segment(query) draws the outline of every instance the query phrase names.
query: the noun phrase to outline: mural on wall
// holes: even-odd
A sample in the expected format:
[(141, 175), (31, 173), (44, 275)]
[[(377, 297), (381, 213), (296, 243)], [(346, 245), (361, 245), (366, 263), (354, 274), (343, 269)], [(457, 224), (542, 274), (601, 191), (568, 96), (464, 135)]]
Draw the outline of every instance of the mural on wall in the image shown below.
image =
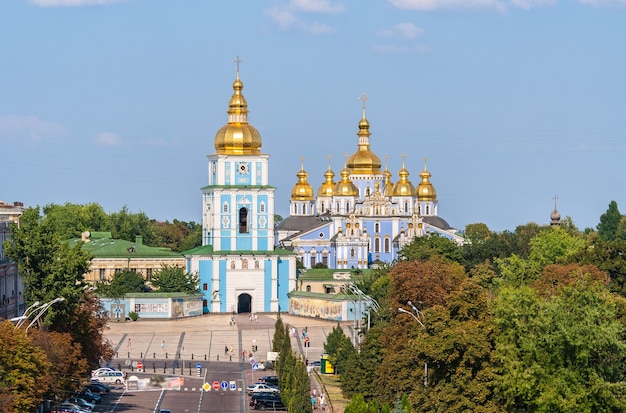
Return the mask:
[(155, 303), (143, 302), (141, 303), (135, 303), (135, 312), (140, 313), (169, 313), (169, 303)]
[(289, 313), (295, 315), (332, 320), (341, 321), (342, 319), (342, 302), (338, 302), (319, 299), (305, 298), (301, 298), (291, 297), (289, 305)]
[(203, 306), (202, 297), (188, 297), (184, 298), (172, 298), (172, 318), (195, 316), (202, 315), (203, 313)]

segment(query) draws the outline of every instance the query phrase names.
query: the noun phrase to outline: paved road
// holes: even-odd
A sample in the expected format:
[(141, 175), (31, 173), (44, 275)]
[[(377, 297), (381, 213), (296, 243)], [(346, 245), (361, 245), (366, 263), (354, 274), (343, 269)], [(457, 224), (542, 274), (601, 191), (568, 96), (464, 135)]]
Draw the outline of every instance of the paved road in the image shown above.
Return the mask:
[[(142, 362), (147, 377), (154, 373), (185, 377), (185, 384), (180, 391), (152, 392), (124, 392), (113, 408), (105, 411), (138, 411), (153, 412), (160, 408), (170, 408), (174, 412), (248, 412), (248, 398), (245, 394), (246, 385), (257, 381), (263, 374), (274, 374), (253, 369), (249, 359), (250, 353), (256, 362), (266, 359), (271, 346), (276, 318), (275, 314), (258, 314), (256, 320), (247, 314), (235, 315), (235, 324), (231, 323), (231, 315), (210, 315), (174, 320), (142, 320), (110, 324), (104, 335), (110, 340), (118, 355), (111, 361), (112, 366), (127, 371), (129, 375), (143, 376), (136, 369), (136, 362)], [(291, 340), (293, 350), (311, 361), (320, 359), (327, 336), (338, 323), (323, 320), (281, 315), (284, 323), (295, 329), (296, 335)], [(227, 391), (201, 391), (205, 382), (211, 385), (216, 381), (230, 383)], [(353, 337), (352, 323), (340, 323), (346, 335)], [(306, 328), (310, 346), (306, 346), (301, 333)], [(312, 375), (312, 389), (320, 390)], [(236, 390), (231, 390), (231, 382), (235, 382)]]

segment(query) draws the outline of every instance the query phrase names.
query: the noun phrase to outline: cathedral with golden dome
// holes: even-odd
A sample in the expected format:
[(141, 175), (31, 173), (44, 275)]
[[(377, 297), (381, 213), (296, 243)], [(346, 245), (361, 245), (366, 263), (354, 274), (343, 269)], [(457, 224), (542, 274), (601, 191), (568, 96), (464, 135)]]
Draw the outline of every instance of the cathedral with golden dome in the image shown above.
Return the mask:
[(431, 181), (425, 158), (417, 188), (409, 179), (410, 173), (405, 164), (405, 156), (402, 154), (402, 166), (397, 174), (398, 180), (394, 183), (387, 165), (383, 171), (381, 159), (372, 151), (370, 141), (370, 125), (366, 115), (365, 97), (363, 97), (362, 116), (358, 125), (356, 152), (345, 158), (337, 182), (329, 160), (327, 169), (323, 174), (324, 179), (316, 193), (313, 189), (303, 163), (296, 175), (298, 179), (291, 192), (290, 215), (280, 222), (276, 229), (277, 245), (296, 254), (306, 268), (312, 268), (321, 263), (331, 269), (366, 269), (383, 262), (390, 263), (398, 257), (398, 252), (416, 237), (437, 233), (460, 244), (464, 241), (448, 223), (438, 215), (437, 193)]
[(269, 184), (269, 155), (261, 153), (262, 141), (260, 132), (248, 122), (248, 105), (242, 92), (243, 84), (239, 76), (238, 58), (236, 78), (233, 84), (233, 94), (229, 102), (227, 124), (218, 130), (214, 139), (215, 153), (208, 155), (208, 184), (202, 188), (202, 246), (185, 252), (188, 273), (198, 273), (200, 289), (203, 295), (203, 312), (228, 313), (246, 313), (286, 311), (288, 307), (288, 293), (295, 289), (296, 275), (296, 257), (294, 252), (275, 247), (275, 229), (274, 224), (275, 188)]

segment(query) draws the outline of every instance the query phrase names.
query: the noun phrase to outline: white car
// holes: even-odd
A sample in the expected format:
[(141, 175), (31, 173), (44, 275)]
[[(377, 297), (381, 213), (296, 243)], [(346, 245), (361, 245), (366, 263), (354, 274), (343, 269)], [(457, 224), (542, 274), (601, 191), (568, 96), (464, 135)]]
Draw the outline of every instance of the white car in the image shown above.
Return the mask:
[(268, 392), (269, 393), (275, 393), (279, 392), (279, 389), (275, 387), (270, 386), (264, 383), (255, 383), (249, 386), (248, 385), (247, 390), (246, 390), (248, 394), (255, 394)]

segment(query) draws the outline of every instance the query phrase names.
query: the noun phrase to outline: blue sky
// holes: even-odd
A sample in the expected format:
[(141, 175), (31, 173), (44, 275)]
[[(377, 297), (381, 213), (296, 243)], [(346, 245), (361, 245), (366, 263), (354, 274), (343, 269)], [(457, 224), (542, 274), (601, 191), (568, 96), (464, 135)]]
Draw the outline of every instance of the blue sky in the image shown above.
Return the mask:
[(556, 195), (561, 216), (571, 216), (578, 228), (595, 227), (612, 199), (626, 212), (626, 112), (626, 0), (276, 0), (183, 1), (147, 0), (0, 0), (0, 149), (2, 168), (0, 200), (36, 205), (97, 202), (109, 213), (125, 207), (160, 220), (201, 221), (201, 187), (207, 184), (207, 155), (214, 152), (213, 137), (226, 120), (237, 55), (243, 60), (239, 69), (250, 111), (249, 120), (263, 135), (263, 152), (270, 154), (270, 183), (276, 187), (276, 213), (287, 216), (290, 195), (302, 157), (315, 191), (323, 181), (329, 158), (337, 177), (343, 164), (343, 154), (355, 152), (362, 93), (366, 94), (372, 149), (383, 160), (387, 154), (395, 182), (404, 152), (412, 183), (417, 184), (425, 156), (438, 194), (440, 215), (458, 230), (481, 221), (497, 232), (530, 222), (548, 223)]

